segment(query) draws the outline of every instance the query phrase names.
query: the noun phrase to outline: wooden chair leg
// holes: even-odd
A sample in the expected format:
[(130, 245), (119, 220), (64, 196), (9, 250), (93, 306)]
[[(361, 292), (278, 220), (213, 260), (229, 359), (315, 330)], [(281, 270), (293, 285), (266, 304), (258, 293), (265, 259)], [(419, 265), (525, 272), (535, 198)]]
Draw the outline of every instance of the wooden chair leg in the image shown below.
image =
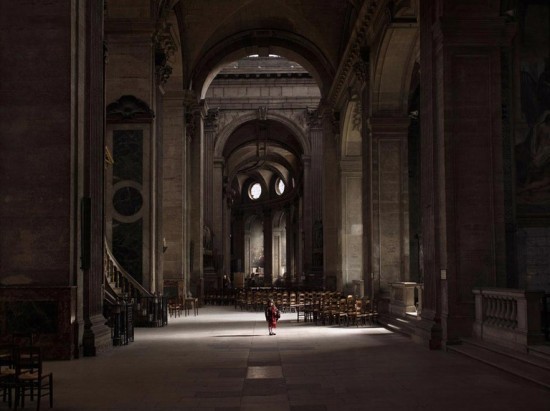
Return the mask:
[(51, 374), (49, 377), (49, 394), (50, 408), (53, 408), (53, 377)]

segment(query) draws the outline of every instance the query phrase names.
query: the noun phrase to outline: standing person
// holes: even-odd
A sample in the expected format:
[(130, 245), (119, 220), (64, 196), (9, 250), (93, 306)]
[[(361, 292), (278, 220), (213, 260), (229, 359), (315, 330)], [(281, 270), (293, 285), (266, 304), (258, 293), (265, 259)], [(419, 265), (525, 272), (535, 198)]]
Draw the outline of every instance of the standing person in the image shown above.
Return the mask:
[(276, 306), (275, 305), (273, 299), (269, 299), (268, 303), (265, 309), (265, 315), (268, 326), (269, 335), (277, 335), (273, 331), (273, 330), (277, 325), (277, 321), (280, 317), (280, 313)]

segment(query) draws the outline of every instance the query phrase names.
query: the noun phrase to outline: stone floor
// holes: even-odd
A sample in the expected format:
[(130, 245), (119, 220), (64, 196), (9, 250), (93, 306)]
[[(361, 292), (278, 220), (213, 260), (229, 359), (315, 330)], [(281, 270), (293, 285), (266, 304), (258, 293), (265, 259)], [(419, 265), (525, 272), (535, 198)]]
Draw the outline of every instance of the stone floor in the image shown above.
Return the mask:
[[(124, 347), (118, 347), (98, 357), (46, 364), (54, 373), (56, 410), (309, 410), (550, 410), (550, 392), (473, 360), (452, 353), (431, 351), (403, 336), (378, 327), (351, 328), (320, 326), (296, 321), (295, 314), (283, 314), (276, 336), (269, 336), (262, 313), (241, 312), (229, 307), (202, 307), (198, 316), (171, 318), (167, 327), (152, 329), (137, 329), (134, 342)], [(42, 408), (48, 409), (45, 400)]]

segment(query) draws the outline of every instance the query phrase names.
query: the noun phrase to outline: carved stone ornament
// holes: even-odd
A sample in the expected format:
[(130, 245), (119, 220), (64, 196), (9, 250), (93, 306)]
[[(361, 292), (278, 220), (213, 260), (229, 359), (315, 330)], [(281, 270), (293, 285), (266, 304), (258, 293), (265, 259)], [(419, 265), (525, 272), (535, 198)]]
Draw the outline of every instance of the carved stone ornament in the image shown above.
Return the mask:
[(360, 82), (364, 83), (368, 81), (369, 72), (368, 74), (368, 64), (364, 61), (360, 59), (358, 59), (354, 64), (353, 68), (354, 68), (355, 75)]
[(313, 128), (321, 128), (322, 126), (322, 117), (318, 110), (316, 109), (312, 109), (306, 108), (305, 112), (306, 120), (308, 127)]
[(190, 111), (185, 114), (185, 116), (186, 134), (190, 142), (195, 136), (196, 130), (197, 130), (196, 123), (199, 116), (198, 112), (196, 110), (194, 111)]
[(262, 120), (263, 121), (267, 120), (267, 112), (268, 110), (266, 106), (260, 106), (258, 109), (258, 120)]
[(219, 122), (219, 117), (220, 112), (219, 108), (215, 108), (213, 109), (208, 109), (206, 117), (204, 123), (206, 128), (210, 129), (217, 130)]
[(132, 95), (123, 95), (117, 100), (107, 106), (106, 113), (108, 121), (151, 121), (154, 117), (154, 113), (145, 102)]
[(157, 77), (157, 81), (162, 85), (166, 83), (172, 72), (172, 67), (167, 63), (173, 54), (174, 55), (177, 50), (176, 43), (171, 31), (171, 25), (165, 22), (160, 25), (153, 35), (153, 41), (155, 45), (155, 72)]
[(352, 115), (352, 129), (355, 130), (361, 130), (362, 122), (362, 103), (360, 99), (357, 99)]
[(170, 76), (173, 70), (171, 66), (167, 64), (167, 56), (165, 52), (161, 49), (157, 49), (155, 53), (155, 72), (157, 80), (161, 85), (165, 84)]
[(334, 111), (333, 110), (332, 114), (329, 119), (332, 131), (332, 132), (337, 139), (340, 133), (340, 112)]

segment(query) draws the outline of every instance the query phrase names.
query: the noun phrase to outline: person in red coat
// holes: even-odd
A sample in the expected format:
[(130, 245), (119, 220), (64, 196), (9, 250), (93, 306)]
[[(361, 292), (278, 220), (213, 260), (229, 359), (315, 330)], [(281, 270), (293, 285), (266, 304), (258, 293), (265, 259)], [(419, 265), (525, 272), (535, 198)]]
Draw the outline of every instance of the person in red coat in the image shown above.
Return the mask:
[(269, 335), (277, 335), (273, 331), (274, 327), (275, 329), (277, 325), (277, 321), (280, 317), (280, 314), (272, 299), (271, 298), (265, 308), (265, 315), (268, 326)]

